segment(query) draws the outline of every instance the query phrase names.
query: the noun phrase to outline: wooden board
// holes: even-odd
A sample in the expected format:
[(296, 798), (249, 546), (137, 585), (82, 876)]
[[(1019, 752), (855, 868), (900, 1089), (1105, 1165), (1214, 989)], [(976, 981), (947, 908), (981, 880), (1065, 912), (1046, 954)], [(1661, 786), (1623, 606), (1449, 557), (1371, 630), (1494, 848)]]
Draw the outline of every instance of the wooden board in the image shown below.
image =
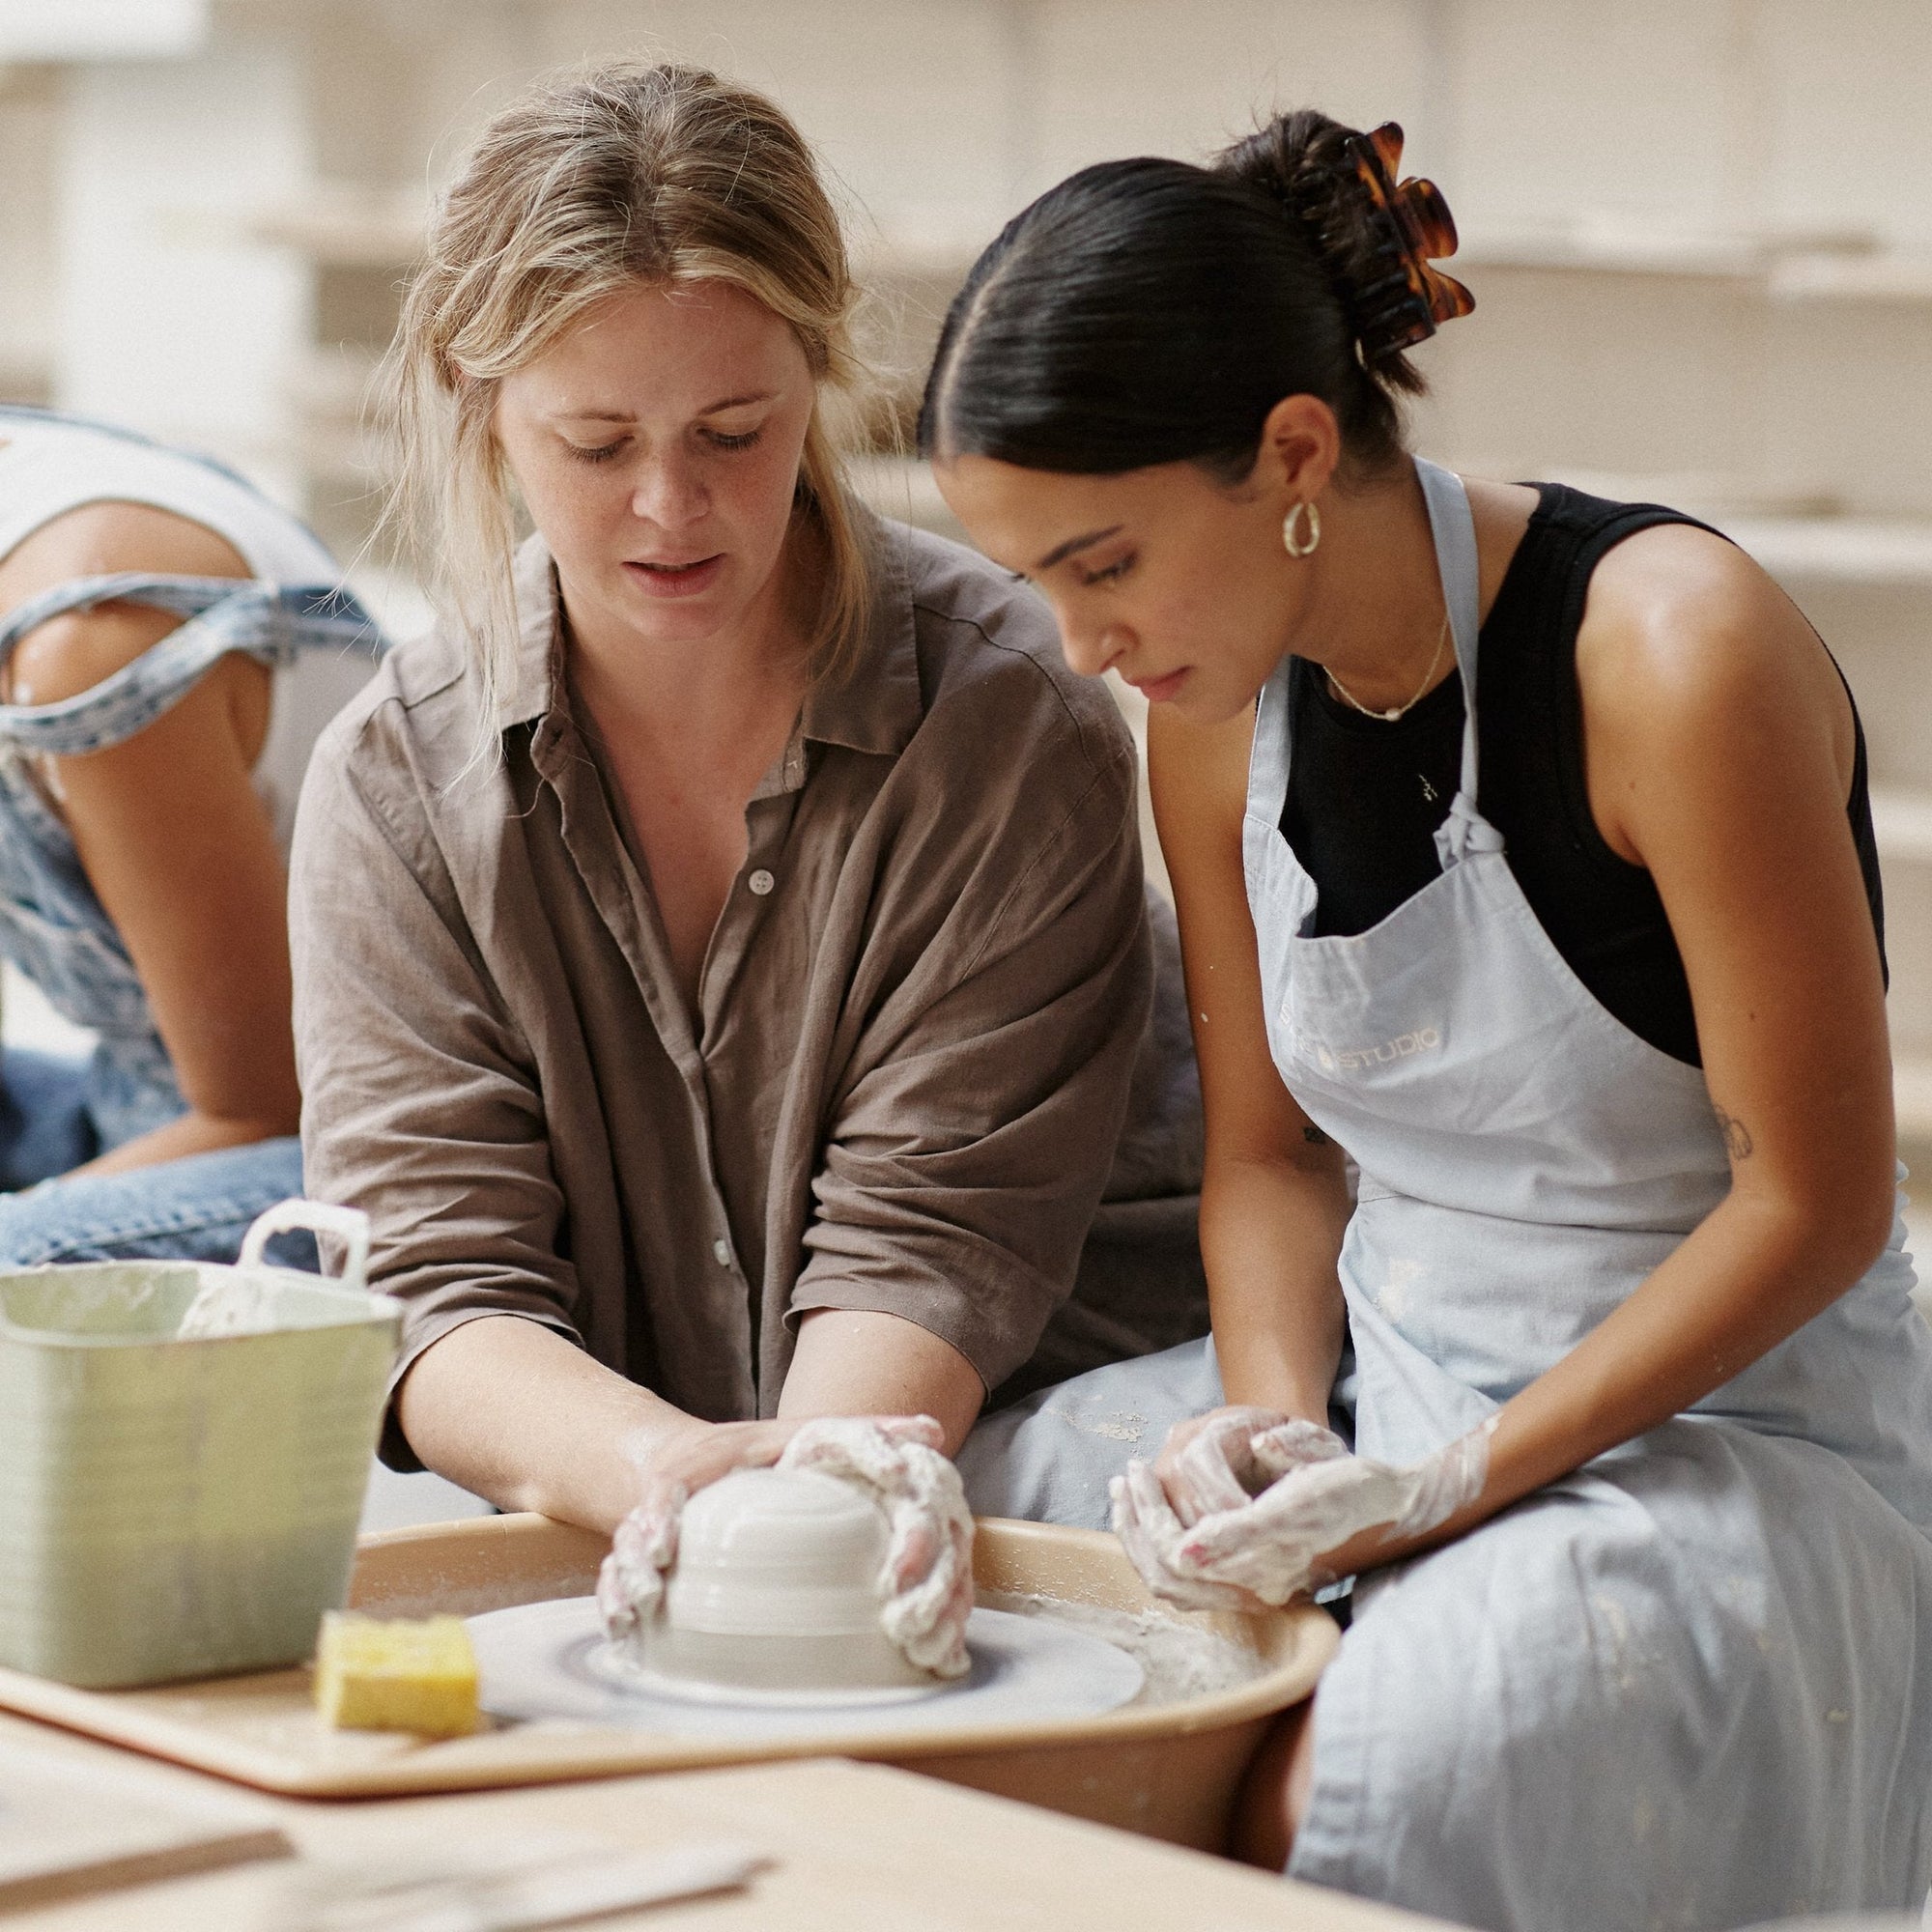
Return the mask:
[[(846, 1755), (916, 1764), (945, 1777), (1207, 1848), (1220, 1843), (1234, 1788), (1271, 1715), (1308, 1696), (1339, 1639), (1327, 1615), (1305, 1605), (1254, 1618), (1215, 1615), (1210, 1626), (1256, 1656), (1260, 1673), (1237, 1688), (1158, 1707), (1129, 1707), (1092, 1718), (997, 1729), (956, 1729), (758, 1746), (582, 1723), (522, 1723), (447, 1741), (327, 1730), (313, 1714), (305, 1669), (115, 1692), (85, 1691), (0, 1670), (0, 1706), (277, 1793), (339, 1797), (472, 1789), (790, 1756)], [(463, 1613), (588, 1592), (605, 1548), (601, 1540), (538, 1517), (513, 1515), (393, 1532), (362, 1543), (351, 1601), (380, 1614)], [(1140, 1611), (1151, 1603), (1113, 1537), (1044, 1525), (985, 1520), (977, 1543), (976, 1571), (980, 1586)]]
[(110, 1762), (91, 1764), (12, 1742), (0, 1746), (0, 1916), (74, 1897), (253, 1861), (288, 1857), (294, 1848), (274, 1821), (255, 1806), (157, 1789), (152, 1780), (128, 1775)]
[[(254, 1801), (284, 1825), (303, 1860), (354, 1866), (410, 1853), (429, 1841), (457, 1848), (563, 1832), (650, 1853), (724, 1837), (750, 1842), (776, 1861), (744, 1891), (595, 1921), (605, 1932), (855, 1932), (855, 1928), (914, 1928), (923, 1932), (1426, 1932), (1435, 1921), (875, 1765), (799, 1760), (782, 1764), (349, 1804), (269, 1799)], [(83, 1900), (0, 1924), (12, 1932), (235, 1932), (275, 1923), (298, 1866), (261, 1864), (158, 1884), (140, 1892), (138, 1914), (126, 1896)], [(104, 1747), (0, 1715), (0, 1744), (25, 1733), (76, 1759), (133, 1762)], [(212, 1782), (170, 1765), (134, 1765), (148, 1783), (207, 1792)]]

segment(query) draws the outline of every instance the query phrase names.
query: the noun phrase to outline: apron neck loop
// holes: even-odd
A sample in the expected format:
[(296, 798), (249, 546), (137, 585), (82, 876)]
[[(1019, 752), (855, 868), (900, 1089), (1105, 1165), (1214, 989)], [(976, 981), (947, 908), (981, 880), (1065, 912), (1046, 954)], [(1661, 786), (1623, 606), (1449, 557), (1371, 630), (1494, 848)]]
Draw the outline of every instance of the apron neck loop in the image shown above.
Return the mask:
[(387, 647), (382, 633), (352, 593), (338, 584), (278, 586), (266, 581), (127, 572), (71, 580), (28, 600), (0, 620), (0, 668), (8, 663), (22, 637), (54, 616), (114, 601), (133, 603), (178, 616), (184, 621), (129, 662), (82, 693), (42, 705), (0, 703), (0, 748), (31, 754), (58, 756), (99, 751), (132, 736), (180, 700), (213, 664), (233, 650), (277, 667), (291, 665), (302, 648), (324, 646), (379, 657)]
[(1412, 460), (1424, 494), (1464, 700), (1464, 720), (1459, 787), (1448, 815), (1435, 836), (1438, 854), (1445, 870), (1472, 850), (1501, 850), (1502, 838), (1478, 813), (1477, 657), (1480, 624), (1479, 565), (1473, 520), (1464, 487), (1457, 474), (1418, 457)]

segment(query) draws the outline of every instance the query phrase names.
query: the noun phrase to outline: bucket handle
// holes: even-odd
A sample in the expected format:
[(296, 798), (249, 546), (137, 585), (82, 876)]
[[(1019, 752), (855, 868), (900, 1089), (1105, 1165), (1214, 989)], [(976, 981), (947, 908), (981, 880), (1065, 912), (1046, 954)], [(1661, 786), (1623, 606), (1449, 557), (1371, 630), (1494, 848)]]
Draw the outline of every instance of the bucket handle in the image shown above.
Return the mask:
[(366, 1290), (370, 1236), (369, 1216), (359, 1209), (297, 1197), (284, 1200), (270, 1207), (252, 1222), (242, 1240), (238, 1264), (244, 1268), (264, 1265), (265, 1243), (275, 1234), (303, 1230), (336, 1236), (348, 1244), (348, 1262), (339, 1279), (344, 1286)]

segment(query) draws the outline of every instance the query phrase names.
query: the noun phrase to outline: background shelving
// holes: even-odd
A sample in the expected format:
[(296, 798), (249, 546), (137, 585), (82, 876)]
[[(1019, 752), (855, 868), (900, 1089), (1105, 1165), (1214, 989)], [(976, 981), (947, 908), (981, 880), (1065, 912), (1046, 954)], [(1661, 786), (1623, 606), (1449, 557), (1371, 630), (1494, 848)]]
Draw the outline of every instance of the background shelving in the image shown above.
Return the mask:
[[(940, 314), (976, 250), (1031, 194), (1084, 161), (1133, 151), (1203, 155), (1272, 103), (1316, 102), (1359, 125), (1393, 116), (1409, 129), (1408, 163), (1445, 183), (1466, 236), (1461, 264), (1481, 309), (1421, 352), (1435, 391), (1415, 418), (1419, 445), (1459, 466), (1675, 502), (1715, 521), (1764, 561), (1830, 639), (1859, 695), (1870, 736), (1889, 906), (1899, 1097), (1907, 1129), (1932, 1145), (1932, 200), (1911, 189), (1932, 174), (1932, 8), (1905, 0), (120, 0), (121, 44), (74, 29), (0, 49), (0, 393), (96, 411), (218, 450), (306, 511), (405, 622), (420, 602), (366, 550), (379, 461), (361, 408), (435, 185), (470, 129), (532, 72), (620, 50), (704, 60), (777, 93), (836, 170), (872, 303), (866, 342), (894, 381), (872, 429), (902, 427)], [(946, 528), (936, 492), (880, 440), (863, 481), (882, 508)]]

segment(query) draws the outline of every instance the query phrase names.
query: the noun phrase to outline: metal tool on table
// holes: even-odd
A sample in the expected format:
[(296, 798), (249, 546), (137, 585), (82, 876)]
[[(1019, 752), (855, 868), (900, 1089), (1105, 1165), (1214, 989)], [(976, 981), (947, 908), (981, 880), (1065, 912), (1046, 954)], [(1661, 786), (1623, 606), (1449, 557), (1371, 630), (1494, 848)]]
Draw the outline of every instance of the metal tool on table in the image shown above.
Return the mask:
[(429, 1855), (410, 1854), (352, 1865), (305, 1864), (294, 1876), (274, 1932), (518, 1932), (742, 1888), (772, 1861), (752, 1846), (726, 1841), (645, 1852), (584, 1836), (548, 1835), (458, 1843)]

